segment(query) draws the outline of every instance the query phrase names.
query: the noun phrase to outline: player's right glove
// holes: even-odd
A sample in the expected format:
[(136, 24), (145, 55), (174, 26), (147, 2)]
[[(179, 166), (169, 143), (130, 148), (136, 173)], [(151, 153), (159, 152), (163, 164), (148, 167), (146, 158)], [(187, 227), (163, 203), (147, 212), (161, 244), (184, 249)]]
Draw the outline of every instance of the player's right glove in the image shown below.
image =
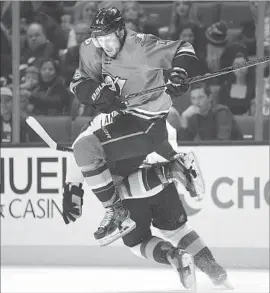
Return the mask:
[(174, 67), (169, 70), (168, 71), (168, 81), (166, 84), (166, 88), (165, 92), (170, 95), (175, 96), (181, 96), (188, 91), (189, 87), (189, 85), (187, 82), (188, 75), (185, 69), (178, 67)]
[(113, 90), (110, 85), (103, 83), (99, 83), (101, 84), (98, 84), (94, 92), (91, 96), (92, 102), (93, 107), (100, 112), (108, 114), (114, 111), (117, 111), (126, 109), (126, 106), (124, 102), (120, 100), (119, 96), (116, 90)]
[(84, 191), (82, 188), (71, 184), (69, 183), (64, 185), (63, 193), (62, 208), (62, 213), (63, 219), (66, 224), (68, 224), (72, 221), (76, 221), (76, 219), (80, 217), (82, 213), (83, 199)]

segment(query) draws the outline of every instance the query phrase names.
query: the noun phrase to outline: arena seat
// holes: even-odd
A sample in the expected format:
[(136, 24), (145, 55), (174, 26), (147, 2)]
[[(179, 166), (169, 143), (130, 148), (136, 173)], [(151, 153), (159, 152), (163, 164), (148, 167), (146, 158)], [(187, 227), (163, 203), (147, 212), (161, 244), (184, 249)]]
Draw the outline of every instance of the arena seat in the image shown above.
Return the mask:
[[(255, 117), (253, 116), (235, 116), (235, 118), (243, 134), (245, 140), (254, 140), (255, 138)], [(263, 121), (263, 140), (269, 140), (270, 135), (269, 134), (269, 125), (270, 121), (269, 117), (265, 117)]]
[[(34, 116), (52, 138), (58, 142), (65, 143), (70, 142), (71, 138), (71, 117), (67, 116)], [(34, 132), (30, 132), (30, 142), (42, 142), (41, 138), (36, 134)]]

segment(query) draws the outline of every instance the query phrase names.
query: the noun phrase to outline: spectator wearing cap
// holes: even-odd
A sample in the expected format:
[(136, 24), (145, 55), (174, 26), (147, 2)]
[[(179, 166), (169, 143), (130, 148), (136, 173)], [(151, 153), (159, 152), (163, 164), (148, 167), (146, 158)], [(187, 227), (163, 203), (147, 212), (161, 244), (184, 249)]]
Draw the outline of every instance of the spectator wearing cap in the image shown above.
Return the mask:
[(63, 80), (59, 74), (59, 67), (57, 63), (53, 59), (49, 58), (45, 58), (41, 63), (40, 70), (40, 83), (31, 94), (30, 103), (34, 105), (34, 115), (61, 115), (66, 114), (70, 103), (70, 96), (68, 91), (64, 84)]
[(214, 72), (219, 70), (220, 68), (220, 59), (223, 52), (228, 42), (228, 37), (227, 33), (228, 29), (226, 23), (224, 22), (218, 22), (211, 25), (206, 29), (205, 33), (206, 41), (207, 41), (206, 46), (206, 61), (210, 72)]
[(57, 58), (57, 54), (56, 50), (54, 46), (47, 38), (44, 30), (41, 24), (35, 23), (31, 23), (33, 24), (30, 24), (27, 30), (27, 45), (21, 53), (21, 63), (27, 64), (29, 59), (32, 59), (33, 61), (32, 65), (39, 67), (42, 58)]
[[(181, 141), (185, 140), (188, 141), (205, 141), (218, 140), (222, 141), (241, 140), (243, 139), (241, 131), (228, 107), (218, 104), (213, 101), (209, 84), (206, 82), (199, 82), (191, 85), (190, 92), (191, 106), (186, 109), (182, 114), (179, 123), (180, 123), (180, 127), (176, 125), (178, 132), (178, 140)], [(170, 115), (168, 118), (170, 124)], [(171, 122), (175, 123), (176, 119)]]
[[(227, 75), (225, 80), (221, 86), (218, 95), (218, 99), (220, 103), (227, 106), (234, 115), (250, 114), (251, 101), (255, 98), (255, 90), (256, 86), (255, 81), (255, 71), (253, 66), (248, 68), (243, 68), (240, 70), (235, 71)], [(231, 64), (228, 66), (237, 66), (242, 64), (248, 61), (248, 57), (239, 51), (233, 59)]]
[[(0, 139), (1, 143), (11, 143), (12, 141), (12, 122), (13, 98), (13, 94), (10, 88), (6, 87), (1, 87), (0, 90), (1, 113), (0, 120)], [(25, 143), (28, 139), (27, 128), (27, 126), (24, 119), (21, 119), (20, 130), (20, 141)]]

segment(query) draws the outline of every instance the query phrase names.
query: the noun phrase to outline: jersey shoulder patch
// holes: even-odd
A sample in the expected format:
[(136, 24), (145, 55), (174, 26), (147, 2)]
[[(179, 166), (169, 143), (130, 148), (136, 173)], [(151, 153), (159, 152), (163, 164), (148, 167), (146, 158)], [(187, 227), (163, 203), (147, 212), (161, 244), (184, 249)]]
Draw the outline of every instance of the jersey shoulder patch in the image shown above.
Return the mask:
[(135, 36), (135, 43), (141, 44), (142, 48), (145, 44), (146, 40), (146, 35), (142, 33), (137, 33)]
[(84, 43), (86, 46), (90, 44), (92, 40), (91, 36), (90, 38), (89, 38), (85, 40), (84, 39)]

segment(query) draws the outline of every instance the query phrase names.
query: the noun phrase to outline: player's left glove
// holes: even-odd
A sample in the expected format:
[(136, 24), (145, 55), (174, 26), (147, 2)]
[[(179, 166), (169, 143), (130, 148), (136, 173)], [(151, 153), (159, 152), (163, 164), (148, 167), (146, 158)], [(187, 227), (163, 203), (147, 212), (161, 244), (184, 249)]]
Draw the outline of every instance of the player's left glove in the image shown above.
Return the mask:
[(76, 219), (80, 217), (82, 213), (83, 199), (84, 191), (82, 188), (75, 185), (70, 184), (66, 184), (65, 183), (63, 192), (62, 209), (62, 215), (65, 223), (68, 224), (72, 221), (76, 221)]
[(100, 83), (102, 84), (97, 84), (97, 86), (94, 92), (91, 97), (91, 98), (93, 102), (92, 106), (99, 111), (99, 112), (108, 114), (114, 111), (117, 111), (126, 109), (126, 105), (120, 99), (117, 92), (110, 87), (111, 86), (104, 83)]
[(189, 87), (189, 85), (187, 82), (188, 75), (185, 69), (178, 67), (172, 67), (168, 72), (168, 81), (166, 84), (166, 88), (165, 92), (170, 95), (175, 96), (181, 96), (188, 91)]

